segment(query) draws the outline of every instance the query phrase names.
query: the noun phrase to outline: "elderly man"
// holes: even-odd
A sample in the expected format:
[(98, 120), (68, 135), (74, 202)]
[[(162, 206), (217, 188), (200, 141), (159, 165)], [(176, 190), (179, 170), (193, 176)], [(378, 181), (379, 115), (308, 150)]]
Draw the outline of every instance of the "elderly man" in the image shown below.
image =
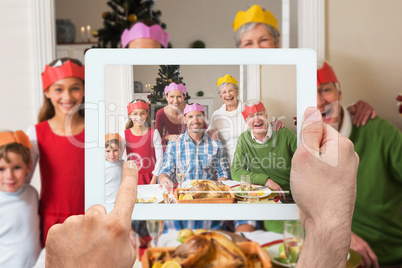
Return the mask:
[(240, 180), (241, 175), (250, 175), (250, 183), (264, 185), (278, 192), (279, 197), (284, 201), (285, 195), (284, 191), (290, 192), (290, 185), (289, 181), (292, 157), (297, 147), (297, 142), (296, 135), (289, 129), (285, 127), (274, 133), (271, 126), (268, 121), (268, 114), (262, 102), (254, 100), (248, 100), (242, 113), (249, 128), (239, 136), (231, 169), (231, 173), (233, 180)]
[(183, 112), (185, 122), (187, 126), (186, 132), (180, 136), (179, 142), (170, 142), (166, 150), (163, 164), (160, 171), (159, 180), (160, 183), (173, 177), (177, 170), (183, 169), (186, 179), (209, 179), (222, 181), (227, 179), (229, 175), (229, 165), (226, 158), (224, 149), (220, 141), (214, 141), (207, 136), (203, 128), (205, 120), (204, 110), (201, 105), (195, 103), (186, 107)]
[(357, 195), (352, 224), (351, 248), (358, 251), (362, 256), (365, 267), (377, 267), (381, 266), (398, 267), (402, 266), (402, 136), (400, 131), (389, 122), (379, 117), (369, 121), (365, 126), (357, 127), (352, 124), (352, 116), (340, 103), (342, 96), (339, 83), (333, 69), (324, 61), (318, 65), (317, 77), (318, 107), (325, 123), (332, 126), (354, 143), (355, 150), (360, 158), (360, 162), (357, 175)]

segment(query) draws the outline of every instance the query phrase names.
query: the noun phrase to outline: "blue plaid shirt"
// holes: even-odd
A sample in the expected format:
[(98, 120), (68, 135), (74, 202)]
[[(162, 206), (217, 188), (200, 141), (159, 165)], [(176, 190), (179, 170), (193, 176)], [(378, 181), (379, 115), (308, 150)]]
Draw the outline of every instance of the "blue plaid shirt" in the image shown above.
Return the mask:
[(164, 156), (164, 161), (159, 174), (165, 174), (169, 176), (173, 182), (176, 182), (175, 173), (176, 175), (176, 169), (180, 168), (184, 168), (185, 180), (200, 179), (211, 179), (216, 180), (221, 177), (229, 178), (229, 166), (222, 143), (219, 141), (214, 141), (208, 137), (208, 135), (204, 132), (203, 136), (199, 143), (197, 144), (192, 140), (187, 131), (182, 135), (180, 137), (180, 142), (175, 142), (173, 141), (169, 143)]
[(197, 220), (199, 221), (164, 221), (164, 227), (163, 234), (172, 230), (177, 231), (184, 229), (198, 229), (215, 230), (234, 231), (234, 229), (243, 224), (248, 224), (256, 228), (259, 227), (256, 221), (247, 221), (243, 220), (239, 221), (234, 221), (232, 226), (228, 221), (213, 221), (207, 220), (203, 221)]

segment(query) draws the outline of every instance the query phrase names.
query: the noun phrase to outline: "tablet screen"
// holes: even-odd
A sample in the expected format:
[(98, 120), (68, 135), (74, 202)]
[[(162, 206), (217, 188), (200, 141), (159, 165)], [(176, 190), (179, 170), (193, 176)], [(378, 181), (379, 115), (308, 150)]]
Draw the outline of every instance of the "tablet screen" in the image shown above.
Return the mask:
[[(106, 133), (123, 133), (127, 120), (127, 104), (134, 99), (143, 99), (147, 101), (156, 83), (155, 79), (160, 76), (161, 65), (180, 65), (180, 75), (185, 83), (190, 96), (189, 103), (196, 102), (203, 106), (208, 124), (214, 111), (221, 108), (223, 101), (218, 94), (216, 84), (219, 77), (229, 74), (237, 79), (239, 86), (239, 100), (245, 102), (251, 99), (261, 100), (266, 107), (269, 122), (278, 119), (291, 131), (299, 133), (294, 124), (294, 117), (301, 118), (306, 107), (316, 105), (316, 57), (314, 51), (307, 49), (279, 49), (257, 50), (231, 49), (161, 49), (157, 50), (147, 49), (91, 49), (86, 56), (86, 174), (85, 199), (86, 209), (94, 204), (103, 204), (109, 212), (113, 207), (113, 203), (106, 203), (105, 178), (105, 142), (104, 138)], [(257, 220), (298, 219), (298, 210), (296, 204), (145, 204), (137, 203), (133, 213), (133, 219), (164, 219), (215, 220), (253, 219)], [(150, 115), (153, 122), (157, 110), (166, 106), (165, 100), (158, 100), (151, 105)], [(279, 165), (278, 158), (273, 157), (267, 160), (269, 165)], [(228, 126), (222, 135), (229, 135), (236, 130)], [(201, 90), (205, 96), (197, 96)], [(236, 146), (234, 143), (226, 146)], [(198, 213), (193, 213), (195, 208)]]

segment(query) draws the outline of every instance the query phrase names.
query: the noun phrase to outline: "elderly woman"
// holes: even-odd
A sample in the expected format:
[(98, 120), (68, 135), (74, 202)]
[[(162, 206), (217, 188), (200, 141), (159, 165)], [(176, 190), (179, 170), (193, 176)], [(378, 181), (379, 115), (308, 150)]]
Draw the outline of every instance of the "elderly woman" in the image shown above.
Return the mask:
[(246, 11), (239, 11), (236, 16), (233, 25), (235, 36), (236, 46), (239, 48), (279, 48), (280, 44), (280, 35), (277, 20), (273, 14), (270, 11), (264, 10), (258, 5), (254, 5)]
[[(239, 48), (280, 48), (280, 36), (277, 19), (275, 17), (271, 12), (257, 5), (253, 5), (246, 11), (239, 11), (236, 15), (235, 19), (232, 25), (234, 29), (236, 45)], [(367, 103), (363, 101), (359, 101), (347, 109), (354, 115), (353, 122), (356, 126), (365, 125), (370, 118), (373, 119), (376, 117), (376, 111)]]

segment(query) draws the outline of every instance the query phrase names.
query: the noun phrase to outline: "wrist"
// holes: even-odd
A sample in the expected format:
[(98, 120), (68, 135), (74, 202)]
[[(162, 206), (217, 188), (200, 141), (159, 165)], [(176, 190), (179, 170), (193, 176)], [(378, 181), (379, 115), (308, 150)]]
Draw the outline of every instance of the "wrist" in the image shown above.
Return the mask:
[(298, 267), (345, 267), (347, 260), (347, 254), (350, 248), (351, 230), (350, 224), (347, 224), (336, 221), (314, 221), (306, 219), (303, 223), (306, 233), (306, 238), (303, 246), (303, 250), (298, 263)]

